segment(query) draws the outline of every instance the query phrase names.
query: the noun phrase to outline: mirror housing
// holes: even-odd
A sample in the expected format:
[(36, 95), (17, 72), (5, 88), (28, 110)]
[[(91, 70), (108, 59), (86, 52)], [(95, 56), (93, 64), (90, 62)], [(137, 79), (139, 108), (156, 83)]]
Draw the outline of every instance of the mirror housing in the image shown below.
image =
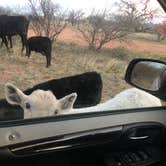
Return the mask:
[(125, 77), (125, 81), (129, 84), (137, 88), (145, 91), (161, 99), (162, 100), (166, 101), (166, 63), (162, 61), (158, 60), (150, 59), (146, 59), (138, 58), (140, 59), (135, 59), (130, 62), (126, 71)]

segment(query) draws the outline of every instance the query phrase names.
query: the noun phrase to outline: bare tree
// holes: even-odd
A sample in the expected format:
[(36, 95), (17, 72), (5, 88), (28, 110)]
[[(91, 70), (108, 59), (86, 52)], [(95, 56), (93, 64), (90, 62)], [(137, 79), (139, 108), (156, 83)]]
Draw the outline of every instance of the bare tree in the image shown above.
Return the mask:
[(159, 9), (157, 8), (150, 8), (150, 0), (143, 0), (131, 1), (125, 0), (121, 0), (119, 1), (121, 2), (117, 3), (118, 7), (118, 11), (121, 12), (122, 22), (124, 27), (125, 27), (130, 31), (144, 31), (147, 29), (147, 25), (146, 23), (150, 21), (155, 15), (156, 14), (158, 13)]
[(100, 11), (96, 12), (93, 10), (90, 16), (89, 16), (83, 21), (78, 25), (78, 29), (81, 34), (83, 38), (88, 44), (90, 49), (99, 50), (107, 43), (111, 41), (111, 40), (118, 39), (120, 40), (121, 39), (126, 35), (126, 33), (122, 28), (116, 20), (110, 17), (107, 11), (105, 10), (101, 12)]
[(50, 38), (52, 42), (57, 39), (57, 38), (62, 31), (63, 31), (67, 24), (65, 20), (66, 19), (65, 14), (66, 13), (62, 11), (59, 5), (50, 0), (28, 0), (31, 13), (29, 18), (31, 21), (31, 25), (32, 29), (36, 35), (42, 35), (46, 36)]
[(82, 11), (83, 10), (76, 10), (72, 9), (70, 12), (69, 10), (68, 19), (67, 18), (68, 22), (70, 22), (72, 25), (73, 26), (79, 23), (82, 18), (84, 14)]

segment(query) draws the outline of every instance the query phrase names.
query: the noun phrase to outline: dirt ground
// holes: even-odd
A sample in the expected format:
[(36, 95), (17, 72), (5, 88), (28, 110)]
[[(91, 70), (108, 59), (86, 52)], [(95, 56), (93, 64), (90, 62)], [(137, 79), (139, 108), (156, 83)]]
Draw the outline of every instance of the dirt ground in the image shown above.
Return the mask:
[[(132, 51), (141, 52), (145, 52), (149, 53), (158, 54), (166, 55), (166, 44), (162, 44), (157, 42), (138, 40), (133, 40), (122, 42), (120, 42), (115, 40), (108, 43), (107, 43), (105, 47), (109, 48), (113, 48), (117, 47), (122, 46)], [(76, 43), (82, 45), (87, 45), (87, 44), (83, 39), (81, 35), (77, 30), (70, 28), (66, 28), (60, 35), (58, 38), (60, 41), (71, 42)], [(32, 32), (29, 32), (29, 36), (31, 36), (33, 35)]]

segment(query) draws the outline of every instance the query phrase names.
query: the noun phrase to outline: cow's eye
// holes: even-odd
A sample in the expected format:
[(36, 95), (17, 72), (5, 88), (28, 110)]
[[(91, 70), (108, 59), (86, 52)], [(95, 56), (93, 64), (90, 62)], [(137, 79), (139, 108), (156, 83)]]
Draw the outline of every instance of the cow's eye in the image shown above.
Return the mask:
[(29, 103), (25, 103), (26, 109), (30, 109), (31, 107)]
[(57, 108), (54, 112), (55, 115), (58, 114), (58, 110)]

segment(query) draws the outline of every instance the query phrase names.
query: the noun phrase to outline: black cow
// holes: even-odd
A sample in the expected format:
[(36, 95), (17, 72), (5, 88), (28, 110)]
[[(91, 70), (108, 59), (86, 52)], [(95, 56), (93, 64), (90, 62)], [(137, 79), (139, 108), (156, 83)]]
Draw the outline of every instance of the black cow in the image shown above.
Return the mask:
[(0, 99), (0, 121), (14, 120), (19, 119), (23, 119), (24, 115), (24, 112), (20, 106), (14, 106), (9, 104), (6, 100), (7, 99)]
[(27, 44), (27, 50), (26, 54), (29, 58), (30, 57), (31, 51), (39, 52), (40, 53), (45, 56), (46, 56), (46, 67), (49, 67), (51, 64), (51, 55), (52, 45), (51, 41), (48, 37), (40, 36), (34, 36), (36, 37), (32, 37), (28, 39)]
[(3, 41), (8, 49), (8, 45), (7, 36), (10, 42), (11, 48), (12, 46), (12, 42), (11, 37), (14, 35), (19, 35), (21, 37), (22, 45), (22, 50), (23, 52), (25, 45), (26, 47), (27, 35), (28, 30), (29, 22), (26, 18), (27, 17), (21, 16), (13, 16), (1, 15), (0, 18), (0, 36), (2, 39), (2, 43)]
[(7, 36), (5, 37), (1, 36), (2, 41), (1, 42), (1, 47), (2, 47), (4, 43), (8, 50), (8, 42), (10, 42), (10, 48), (14, 47), (13, 46), (12, 41), (12, 36)]
[[(102, 80), (100, 74), (99, 74), (95, 72), (88, 72), (79, 75), (71, 76), (58, 79), (54, 79), (49, 81), (38, 84), (31, 88), (24, 91), (25, 94), (30, 94), (34, 91), (38, 89), (49, 90), (51, 90), (58, 99), (67, 95), (73, 92), (77, 92), (77, 98), (75, 103), (74, 104), (74, 108), (79, 108), (93, 106), (99, 103), (101, 99), (102, 91)], [(23, 119), (24, 115), (22, 108), (19, 106), (15, 106), (8, 104), (6, 100), (1, 98), (0, 103), (0, 121), (16, 119)]]
[(64, 78), (50, 80), (47, 82), (41, 83), (37, 85), (36, 85), (32, 88), (26, 90), (25, 93), (26, 94), (31, 94), (34, 90), (38, 89), (47, 90), (51, 90), (55, 96), (59, 99), (71, 93), (76, 92), (77, 94), (77, 98), (74, 104), (74, 108), (86, 107), (93, 106), (99, 103), (101, 99), (102, 89), (102, 80), (100, 74), (96, 72), (87, 72), (82, 74), (66, 77), (62, 77)]

